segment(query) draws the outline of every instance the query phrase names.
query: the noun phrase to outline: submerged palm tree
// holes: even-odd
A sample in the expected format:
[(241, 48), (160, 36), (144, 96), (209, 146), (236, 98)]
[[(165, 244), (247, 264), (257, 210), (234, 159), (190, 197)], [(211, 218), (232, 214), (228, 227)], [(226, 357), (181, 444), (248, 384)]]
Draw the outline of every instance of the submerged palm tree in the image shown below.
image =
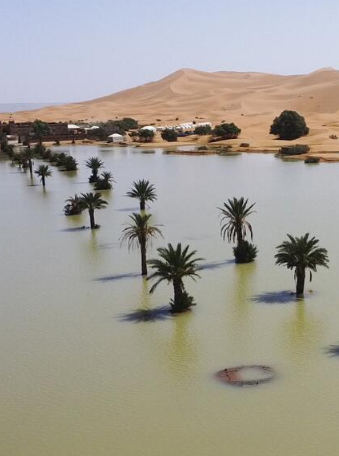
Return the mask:
[(151, 214), (141, 214), (133, 213), (130, 217), (132, 223), (127, 226), (123, 231), (122, 242), (127, 241), (129, 249), (135, 246), (140, 247), (141, 255), (141, 259), (142, 275), (145, 276), (147, 275), (147, 267), (146, 254), (147, 246), (153, 238), (157, 235), (162, 235), (161, 230), (155, 225), (148, 224), (151, 218)]
[(145, 210), (145, 205), (147, 201), (154, 202), (157, 198), (154, 185), (147, 180), (140, 180), (134, 182), (131, 190), (126, 193), (126, 196), (133, 198), (139, 199), (140, 203), (140, 209), (141, 211)]
[(76, 193), (74, 197), (70, 197), (66, 200), (64, 201), (67, 203), (64, 208), (64, 212), (66, 216), (76, 215), (81, 214), (82, 211), (81, 202), (79, 197)]
[(251, 224), (245, 219), (255, 211), (252, 210), (255, 205), (255, 203), (248, 205), (248, 199), (239, 198), (228, 199), (228, 203), (224, 203), (224, 207), (219, 209), (221, 212), (222, 217), (221, 224), (221, 235), (224, 241), (227, 237), (228, 242), (237, 243), (237, 246), (233, 249), (236, 260), (239, 263), (244, 263), (253, 261), (257, 254), (257, 248), (245, 240), (248, 230), (253, 240), (253, 232)]
[(309, 239), (309, 232), (303, 236), (299, 237), (294, 237), (288, 234), (287, 235), (289, 239), (277, 247), (278, 252), (275, 256), (277, 265), (284, 265), (289, 269), (294, 270), (296, 283), (296, 295), (303, 295), (306, 274), (306, 270), (310, 269), (310, 282), (312, 279), (312, 271), (317, 272), (317, 266), (323, 266), (328, 268), (328, 253), (326, 249), (318, 247), (319, 240), (314, 237)]
[(97, 193), (93, 194), (92, 192), (88, 193), (85, 193), (87, 194), (82, 193), (80, 199), (80, 206), (82, 210), (83, 210), (87, 209), (89, 213), (90, 219), (90, 225), (91, 229), (95, 229), (99, 227), (99, 226), (95, 224), (94, 211), (102, 209), (106, 207), (108, 203), (104, 200), (101, 197), (101, 193)]
[(98, 170), (104, 167), (104, 163), (100, 158), (96, 157), (90, 157), (86, 162), (86, 167), (87, 167), (92, 170), (92, 173), (89, 179), (89, 182), (92, 183), (97, 182), (99, 178), (98, 175)]
[(115, 182), (115, 181), (111, 172), (103, 172), (100, 177), (97, 181), (95, 185), (95, 190), (107, 190), (112, 189), (112, 183)]
[(44, 188), (45, 186), (45, 180), (46, 178), (51, 176), (52, 175), (52, 171), (50, 170), (48, 165), (41, 165), (34, 171), (39, 177)]
[(24, 159), (25, 159), (28, 164), (31, 176), (33, 175), (33, 160), (36, 156), (36, 153), (35, 148), (32, 148), (29, 146), (22, 151)]
[(197, 262), (203, 259), (195, 257), (196, 251), (188, 252), (189, 248), (187, 245), (183, 250), (180, 242), (175, 249), (172, 244), (168, 244), (167, 248), (161, 248), (157, 249), (160, 259), (153, 259), (148, 261), (148, 263), (155, 272), (147, 279), (157, 279), (157, 280), (149, 292), (153, 293), (157, 286), (163, 281), (172, 282), (174, 290), (174, 298), (171, 302), (172, 312), (182, 312), (188, 310), (191, 306), (195, 305), (194, 299), (185, 290), (183, 280), (184, 277), (189, 277), (195, 280), (196, 277), (200, 277), (197, 273)]

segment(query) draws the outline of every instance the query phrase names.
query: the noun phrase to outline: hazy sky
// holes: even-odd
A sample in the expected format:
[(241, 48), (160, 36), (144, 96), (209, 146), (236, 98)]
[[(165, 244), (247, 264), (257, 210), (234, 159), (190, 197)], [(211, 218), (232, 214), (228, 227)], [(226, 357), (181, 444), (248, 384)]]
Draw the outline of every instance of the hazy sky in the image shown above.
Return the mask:
[(186, 67), (209, 71), (229, 70), (242, 71), (258, 71), (285, 74), (307, 73), (326, 66), (339, 67), (339, 0), (331, 0), (116, 0), (0, 0), (0, 40), (1, 46), (0, 81), (0, 103), (28, 102), (77, 101), (91, 99), (161, 78), (180, 68)]

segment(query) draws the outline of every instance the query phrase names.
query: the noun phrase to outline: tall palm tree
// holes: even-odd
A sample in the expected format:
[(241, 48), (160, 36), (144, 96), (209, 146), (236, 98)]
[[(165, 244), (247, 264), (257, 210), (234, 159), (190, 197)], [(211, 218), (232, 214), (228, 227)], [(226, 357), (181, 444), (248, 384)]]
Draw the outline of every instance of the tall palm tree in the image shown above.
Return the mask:
[(41, 165), (33, 172), (39, 176), (42, 183), (43, 187), (45, 187), (45, 180), (46, 178), (51, 176), (52, 175), (52, 171), (50, 170), (48, 165)]
[(94, 213), (95, 210), (99, 210), (104, 208), (106, 207), (108, 203), (104, 200), (101, 197), (101, 193), (94, 193), (94, 195), (91, 191), (90, 193), (82, 193), (80, 199), (80, 206), (83, 210), (87, 209), (89, 213), (90, 221), (90, 225), (92, 230), (98, 228), (98, 225), (95, 224)]
[(104, 167), (104, 162), (98, 157), (91, 157), (87, 159), (86, 163), (86, 167), (92, 170), (92, 173), (89, 179), (89, 182), (92, 183), (97, 182), (99, 178), (98, 175), (98, 170)]
[(129, 249), (135, 246), (140, 247), (141, 255), (141, 261), (142, 275), (145, 276), (147, 275), (147, 267), (146, 254), (147, 246), (156, 235), (162, 236), (161, 230), (155, 225), (151, 225), (149, 222), (151, 218), (151, 214), (140, 214), (134, 213), (130, 216), (131, 222), (123, 231), (122, 242), (127, 241)]
[(303, 295), (306, 274), (306, 270), (310, 269), (310, 282), (312, 279), (312, 271), (317, 272), (317, 266), (323, 266), (328, 268), (328, 251), (324, 248), (318, 247), (319, 240), (314, 237), (310, 238), (308, 233), (300, 237), (294, 237), (288, 234), (287, 235), (290, 240), (284, 242), (277, 247), (278, 252), (275, 256), (277, 265), (284, 265), (289, 269), (294, 270), (294, 274), (296, 282), (296, 295)]
[(29, 168), (31, 176), (33, 175), (33, 160), (36, 156), (36, 153), (35, 148), (31, 148), (30, 145), (23, 150), (23, 156), (26, 160), (28, 163)]
[(183, 282), (183, 277), (189, 277), (195, 279), (196, 277), (200, 277), (197, 273), (197, 262), (203, 259), (195, 257), (196, 251), (187, 252), (189, 251), (189, 245), (182, 249), (181, 243), (179, 243), (175, 249), (172, 244), (168, 244), (167, 248), (161, 248), (157, 249), (160, 259), (153, 259), (148, 261), (148, 263), (155, 272), (147, 280), (156, 279), (157, 280), (149, 292), (153, 293), (157, 286), (163, 281), (172, 282), (174, 290), (174, 298), (171, 302), (172, 312), (182, 312), (188, 310), (191, 306), (195, 304), (194, 300), (185, 290)]
[(228, 203), (224, 203), (224, 207), (219, 209), (221, 212), (222, 217), (221, 224), (221, 235), (224, 241), (227, 237), (229, 243), (233, 242), (237, 244), (235, 248), (233, 249), (237, 262), (242, 263), (253, 261), (257, 253), (257, 248), (245, 240), (248, 230), (251, 236), (251, 240), (253, 240), (253, 232), (251, 224), (247, 221), (247, 217), (252, 214), (255, 203), (248, 205), (248, 199), (241, 198), (237, 199), (238, 198), (228, 199)]
[(126, 196), (133, 198), (139, 199), (140, 203), (140, 209), (141, 211), (145, 210), (145, 205), (148, 200), (152, 202), (156, 200), (157, 196), (154, 185), (147, 180), (140, 180), (134, 182), (131, 190), (126, 193)]

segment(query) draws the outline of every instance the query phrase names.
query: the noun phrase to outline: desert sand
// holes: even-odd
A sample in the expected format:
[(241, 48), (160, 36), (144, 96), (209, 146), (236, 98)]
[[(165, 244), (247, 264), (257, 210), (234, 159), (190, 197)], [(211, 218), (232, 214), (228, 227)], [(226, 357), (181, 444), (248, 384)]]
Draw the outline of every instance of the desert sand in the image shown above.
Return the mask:
[(188, 69), (182, 69), (160, 80), (97, 99), (80, 103), (47, 107), (42, 109), (11, 114), (0, 114), (0, 120), (5, 121), (11, 119), (18, 122), (39, 118), (46, 121), (92, 122), (117, 118), (130, 117), (138, 119), (141, 124), (172, 125), (195, 120), (198, 122), (209, 121), (215, 124), (222, 121), (235, 123), (243, 130), (237, 141), (226, 141), (236, 149), (243, 142), (250, 143), (250, 151), (275, 151), (287, 142), (277, 140), (268, 132), (273, 119), (285, 109), (296, 110), (304, 116), (310, 129), (309, 135), (294, 142), (310, 145), (312, 153), (319, 155), (329, 153), (331, 159), (339, 149), (339, 140), (329, 139), (330, 135), (335, 134), (339, 136), (339, 71), (329, 68), (325, 68), (306, 75), (296, 75), (286, 76), (258, 73), (216, 72), (212, 73)]

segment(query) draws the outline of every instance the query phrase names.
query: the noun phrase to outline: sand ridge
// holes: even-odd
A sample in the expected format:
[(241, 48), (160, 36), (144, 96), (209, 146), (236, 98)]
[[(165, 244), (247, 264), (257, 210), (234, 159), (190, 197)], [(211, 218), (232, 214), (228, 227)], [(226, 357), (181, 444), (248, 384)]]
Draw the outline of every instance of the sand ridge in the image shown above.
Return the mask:
[(339, 134), (339, 71), (329, 68), (325, 68), (306, 75), (293, 75), (289, 76), (249, 72), (243, 73), (222, 71), (212, 73), (189, 69), (181, 69), (162, 79), (104, 97), (80, 103), (47, 107), (33, 111), (20, 112), (12, 114), (0, 114), (0, 120), (26, 121), (40, 118), (46, 121), (80, 121), (91, 122), (126, 117), (133, 117), (143, 124), (174, 124), (193, 121), (234, 122), (242, 129), (240, 140), (246, 140), (259, 148), (278, 145), (269, 134), (269, 128), (274, 117), (286, 109), (296, 110), (306, 117), (307, 122), (311, 129), (310, 135), (301, 141), (314, 147), (315, 151), (328, 151), (335, 152), (339, 150), (339, 141), (329, 139), (330, 134)]

